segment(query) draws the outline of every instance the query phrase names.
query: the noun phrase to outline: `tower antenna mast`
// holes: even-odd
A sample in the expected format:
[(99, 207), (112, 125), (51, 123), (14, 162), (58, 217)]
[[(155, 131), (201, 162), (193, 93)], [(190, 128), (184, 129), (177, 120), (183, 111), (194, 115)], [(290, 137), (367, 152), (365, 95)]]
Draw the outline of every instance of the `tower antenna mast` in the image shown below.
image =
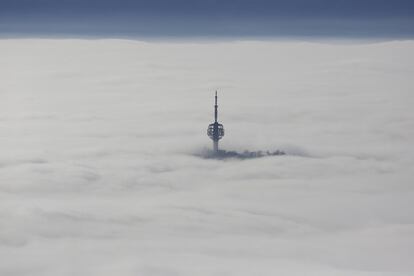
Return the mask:
[(217, 97), (217, 90), (215, 93), (215, 107), (214, 105), (215, 109), (215, 122), (217, 122), (218, 112)]

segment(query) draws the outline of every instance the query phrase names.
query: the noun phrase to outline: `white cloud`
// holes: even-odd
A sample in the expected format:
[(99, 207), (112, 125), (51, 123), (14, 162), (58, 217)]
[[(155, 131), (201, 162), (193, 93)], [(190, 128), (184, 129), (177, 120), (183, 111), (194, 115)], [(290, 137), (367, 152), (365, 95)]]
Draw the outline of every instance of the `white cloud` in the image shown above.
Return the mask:
[[(414, 45), (413, 41), (366, 44), (340, 44), (293, 42), (221, 42), (189, 43), (145, 42), (121, 40), (70, 40), (13, 39), (0, 41), (0, 96), (0, 275), (341, 275), (412, 275), (414, 268), (411, 257), (414, 253), (413, 179), (414, 99), (413, 93)], [(230, 150), (268, 150), (283, 149), (292, 155), (241, 161), (220, 161), (200, 159), (192, 154), (211, 145), (205, 130), (212, 119), (213, 91), (219, 89), (219, 118), (227, 130), (220, 146)]]

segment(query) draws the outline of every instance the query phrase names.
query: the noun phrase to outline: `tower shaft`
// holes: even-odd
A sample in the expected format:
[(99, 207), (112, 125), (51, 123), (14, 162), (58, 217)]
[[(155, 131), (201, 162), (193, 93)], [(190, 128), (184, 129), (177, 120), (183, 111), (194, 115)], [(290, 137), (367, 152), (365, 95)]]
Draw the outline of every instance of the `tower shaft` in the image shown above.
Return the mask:
[(213, 140), (213, 150), (216, 154), (219, 150), (219, 146), (218, 145), (219, 141), (217, 140)]

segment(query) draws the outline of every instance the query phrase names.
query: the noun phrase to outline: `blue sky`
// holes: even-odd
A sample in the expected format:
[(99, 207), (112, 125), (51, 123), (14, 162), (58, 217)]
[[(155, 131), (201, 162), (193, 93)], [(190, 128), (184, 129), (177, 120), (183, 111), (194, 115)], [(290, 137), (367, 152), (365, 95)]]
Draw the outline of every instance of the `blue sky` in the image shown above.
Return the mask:
[(0, 0), (0, 35), (5, 36), (96, 36), (119, 37), (127, 36), (174, 37), (337, 37), (376, 38), (412, 38), (414, 34), (414, 1), (404, 0), (276, 0), (257, 0), (253, 1), (239, 0), (120, 0)]

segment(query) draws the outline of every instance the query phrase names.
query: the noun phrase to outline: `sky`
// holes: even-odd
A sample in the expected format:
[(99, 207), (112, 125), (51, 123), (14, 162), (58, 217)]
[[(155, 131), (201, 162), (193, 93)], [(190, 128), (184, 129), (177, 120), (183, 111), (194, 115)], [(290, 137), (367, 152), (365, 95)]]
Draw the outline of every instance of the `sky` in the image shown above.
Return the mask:
[[(414, 274), (414, 219), (413, 152), (414, 128), (413, 41), (393, 41), (378, 43), (335, 43), (284, 41), (145, 42), (136, 40), (110, 39), (19, 39), (0, 40), (0, 214), (0, 275), (59, 275), (232, 276), (271, 275), (302, 276), (410, 276)], [(206, 134), (207, 125), (213, 121), (214, 92), (217, 88), (219, 97), (219, 120), (227, 131), (219, 146), (227, 150), (284, 150), (288, 155), (245, 160), (215, 160), (202, 158), (197, 154), (213, 145)]]
[(1, 0), (0, 5), (0, 36), (7, 37), (99, 37), (124, 38), (268, 38), (328, 38), (391, 39), (409, 39), (413, 37), (414, 3), (409, 0), (291, 0), (259, 0), (255, 1), (241, 0), (137, 0), (87, 0)]

